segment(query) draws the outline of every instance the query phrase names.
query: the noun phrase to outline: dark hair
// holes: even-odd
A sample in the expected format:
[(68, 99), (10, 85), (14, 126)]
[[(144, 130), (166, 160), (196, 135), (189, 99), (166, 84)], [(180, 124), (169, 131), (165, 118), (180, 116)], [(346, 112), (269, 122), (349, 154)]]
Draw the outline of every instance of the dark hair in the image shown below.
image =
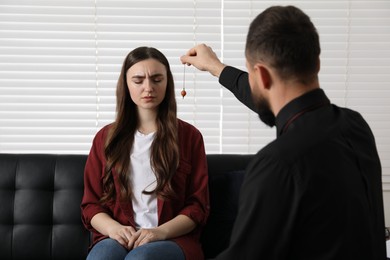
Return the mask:
[(134, 139), (134, 135), (137, 129), (139, 121), (136, 104), (131, 99), (128, 87), (126, 76), (128, 69), (138, 62), (148, 59), (154, 59), (160, 62), (165, 66), (167, 73), (167, 86), (165, 96), (159, 107), (157, 119), (157, 129), (151, 149), (151, 166), (156, 176), (157, 184), (155, 190), (149, 192), (143, 191), (148, 194), (155, 193), (159, 196), (168, 197), (173, 194), (171, 183), (172, 176), (175, 174), (179, 161), (178, 135), (177, 126), (177, 108), (174, 90), (174, 82), (168, 59), (158, 50), (151, 47), (138, 47), (129, 53), (124, 61), (118, 81), (116, 92), (117, 101), (116, 112), (116, 118), (110, 129), (106, 140), (105, 149), (105, 154), (107, 162), (103, 183), (104, 193), (101, 202), (107, 202), (115, 198), (115, 190), (112, 173), (114, 167), (119, 175), (120, 191), (121, 199), (131, 199), (132, 193), (129, 183), (129, 176), (130, 154)]
[(317, 75), (319, 66), (319, 56), (321, 51), (319, 40), (319, 36), (315, 27), (308, 16), (304, 12), (297, 8), (292, 6), (273, 6), (258, 15), (252, 22), (249, 28), (246, 43), (246, 56), (249, 63), (253, 65), (257, 61), (262, 61), (274, 68), (282, 79), (297, 78), (304, 81)]

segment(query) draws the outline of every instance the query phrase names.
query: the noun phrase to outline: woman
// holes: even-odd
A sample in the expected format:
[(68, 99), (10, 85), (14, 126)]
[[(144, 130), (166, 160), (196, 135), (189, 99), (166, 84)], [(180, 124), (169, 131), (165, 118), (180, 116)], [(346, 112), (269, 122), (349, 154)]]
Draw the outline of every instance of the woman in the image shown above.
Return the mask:
[(158, 49), (147, 47), (139, 47), (129, 53), (124, 61), (117, 86), (117, 113), (115, 122), (102, 128), (96, 135), (86, 164), (84, 178), (84, 194), (81, 205), (83, 223), (93, 234), (92, 246), (87, 259), (202, 259), (203, 255), (199, 241), (200, 232), (208, 217), (209, 209), (207, 163), (202, 135), (195, 127), (177, 118), (173, 76), (166, 58)]

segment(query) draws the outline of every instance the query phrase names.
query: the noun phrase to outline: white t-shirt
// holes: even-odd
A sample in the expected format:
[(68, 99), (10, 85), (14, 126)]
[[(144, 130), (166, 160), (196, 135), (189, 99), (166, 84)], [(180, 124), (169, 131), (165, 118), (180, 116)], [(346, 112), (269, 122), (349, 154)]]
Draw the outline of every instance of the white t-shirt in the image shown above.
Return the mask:
[(145, 135), (136, 130), (134, 138), (134, 142), (130, 157), (131, 161), (130, 168), (130, 183), (133, 193), (133, 199), (132, 201), (135, 221), (137, 229), (142, 228), (149, 228), (156, 227), (158, 223), (157, 198), (155, 194), (148, 195), (141, 192), (145, 190), (148, 191), (154, 190), (156, 186), (156, 178), (152, 170), (150, 162), (151, 149), (151, 145), (154, 139), (155, 134), (152, 133)]

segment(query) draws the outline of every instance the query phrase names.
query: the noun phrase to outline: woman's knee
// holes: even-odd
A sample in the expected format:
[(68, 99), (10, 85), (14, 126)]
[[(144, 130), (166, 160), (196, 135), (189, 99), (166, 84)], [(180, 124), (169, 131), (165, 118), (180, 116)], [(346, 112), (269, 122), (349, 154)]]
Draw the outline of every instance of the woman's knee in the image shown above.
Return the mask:
[(123, 260), (126, 256), (128, 252), (126, 248), (125, 248), (115, 240), (110, 238), (109, 238), (102, 240), (95, 244), (89, 253), (87, 257), (87, 260), (100, 260), (112, 259), (114, 260), (118, 259)]
[(177, 260), (184, 260), (185, 258), (184, 254), (182, 250), (175, 242), (171, 241), (156, 241), (138, 247), (130, 251), (125, 259), (126, 260), (158, 260), (162, 259)]

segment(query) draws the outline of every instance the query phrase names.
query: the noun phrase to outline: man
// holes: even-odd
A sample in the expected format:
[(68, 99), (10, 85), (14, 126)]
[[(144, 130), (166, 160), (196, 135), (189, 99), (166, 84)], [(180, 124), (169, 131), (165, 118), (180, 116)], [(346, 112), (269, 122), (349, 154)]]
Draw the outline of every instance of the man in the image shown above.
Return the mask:
[(229, 247), (219, 255), (216, 259), (346, 259), (363, 260), (386, 259), (381, 173), (381, 166), (373, 135), (365, 120), (357, 112), (331, 104), (319, 84), (320, 54), (319, 36), (309, 17), (300, 10), (291, 6), (284, 7), (276, 6), (267, 9), (256, 17), (250, 25), (245, 50), (247, 73), (221, 63), (211, 48), (201, 44), (189, 50), (187, 54), (181, 57), (181, 61), (219, 77), (219, 82), (235, 94), (240, 101), (259, 114), (261, 120), (271, 126), (276, 125), (277, 138), (258, 152), (254, 160), (248, 167), (240, 194), (238, 215), (233, 229)]

